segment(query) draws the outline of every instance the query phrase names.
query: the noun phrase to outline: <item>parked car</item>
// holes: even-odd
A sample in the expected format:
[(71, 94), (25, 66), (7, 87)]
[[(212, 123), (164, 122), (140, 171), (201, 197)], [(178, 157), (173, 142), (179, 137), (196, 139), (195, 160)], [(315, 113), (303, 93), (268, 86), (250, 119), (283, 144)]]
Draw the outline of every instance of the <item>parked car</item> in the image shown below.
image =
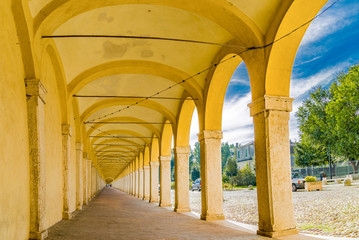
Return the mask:
[(304, 189), (305, 187), (305, 182), (304, 178), (300, 178), (297, 173), (292, 173), (292, 180), (291, 178), (292, 184), (292, 192), (296, 192), (298, 188), (299, 189)]
[(197, 178), (199, 179), (196, 179), (193, 183), (191, 187), (192, 191), (196, 190), (201, 191), (201, 178)]

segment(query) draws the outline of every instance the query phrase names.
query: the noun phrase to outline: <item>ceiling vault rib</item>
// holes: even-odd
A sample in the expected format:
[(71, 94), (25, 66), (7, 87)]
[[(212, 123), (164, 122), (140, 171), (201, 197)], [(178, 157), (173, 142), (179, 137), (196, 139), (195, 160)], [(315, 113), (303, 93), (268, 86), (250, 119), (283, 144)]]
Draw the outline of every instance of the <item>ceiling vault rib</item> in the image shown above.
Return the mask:
[(94, 144), (92, 145), (106, 146), (140, 146), (140, 144), (135, 144), (129, 145), (131, 144), (127, 145), (115, 144)]
[(165, 124), (173, 124), (169, 122), (161, 122), (163, 123), (157, 122), (159, 123), (155, 122), (121, 122), (99, 121), (100, 122), (92, 121), (87, 121), (89, 122), (84, 122), (84, 124), (145, 124), (149, 125), (160, 124), (160, 125)]
[(124, 138), (147, 138), (151, 139), (154, 137), (146, 137), (130, 136), (90, 136), (88, 137), (99, 138), (121, 138), (119, 139)]
[(82, 98), (120, 98), (129, 99), (127, 98), (134, 99), (154, 99), (171, 100), (198, 100), (198, 98), (194, 98), (182, 97), (158, 97), (152, 96), (148, 97), (144, 96), (116, 96), (98, 95), (73, 95), (73, 97)]
[(134, 151), (94, 151), (97, 152), (122, 152), (120, 153), (129, 152), (136, 152)]
[(131, 39), (135, 39), (156, 40), (165, 41), (182, 42), (198, 44), (212, 45), (228, 47), (234, 47), (246, 49), (247, 47), (231, 44), (225, 44), (210, 42), (194, 40), (184, 39), (171, 38), (157, 37), (135, 36), (115, 35), (102, 35), (84, 34), (78, 35), (80, 34), (71, 34), (67, 35), (47, 35), (40, 37), (43, 39), (52, 39), (56, 38), (56, 39), (77, 38), (114, 38)]

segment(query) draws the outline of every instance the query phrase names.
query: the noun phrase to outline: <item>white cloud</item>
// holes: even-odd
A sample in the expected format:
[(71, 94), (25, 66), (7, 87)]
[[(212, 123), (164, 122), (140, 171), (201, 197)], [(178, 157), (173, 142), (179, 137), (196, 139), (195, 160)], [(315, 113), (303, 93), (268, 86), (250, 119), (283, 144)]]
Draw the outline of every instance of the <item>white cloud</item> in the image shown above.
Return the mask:
[[(350, 24), (354, 20), (350, 18), (356, 15), (356, 10), (357, 6), (353, 5), (351, 10), (348, 11), (348, 8), (342, 9), (335, 5), (322, 15), (317, 18), (311, 23), (304, 36), (302, 40), (301, 45), (302, 46), (315, 42), (316, 42), (325, 37)], [(333, 2), (331, 1), (325, 6), (328, 6)]]
[(334, 79), (336, 75), (351, 65), (350, 64), (349, 62), (343, 62), (330, 67), (323, 69), (317, 73), (308, 77), (304, 78), (292, 79), (291, 82), (290, 92), (290, 96), (297, 98), (311, 90), (314, 87), (324, 85), (328, 83)]
[(250, 86), (250, 81), (246, 79), (242, 79), (235, 77), (230, 80), (231, 84), (238, 84), (248, 86)]
[[(242, 143), (252, 141), (254, 135), (252, 118), (250, 117), (248, 105), (251, 101), (251, 94), (250, 92), (241, 97), (234, 97), (224, 103), (222, 119), (223, 142), (235, 143), (237, 142)], [(191, 128), (190, 143), (193, 146), (196, 141), (198, 141), (197, 135), (199, 131), (198, 122), (198, 116), (196, 110), (193, 115)]]

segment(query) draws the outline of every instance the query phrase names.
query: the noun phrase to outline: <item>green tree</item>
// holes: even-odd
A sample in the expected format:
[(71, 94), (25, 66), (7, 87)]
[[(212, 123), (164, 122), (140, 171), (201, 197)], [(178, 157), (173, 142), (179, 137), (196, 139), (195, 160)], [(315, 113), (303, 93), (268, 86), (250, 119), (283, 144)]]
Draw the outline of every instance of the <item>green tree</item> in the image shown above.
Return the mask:
[[(334, 121), (326, 111), (326, 107), (333, 97), (330, 92), (319, 87), (315, 91), (310, 94), (310, 98), (304, 101), (296, 114), (299, 126), (299, 135), (302, 142), (306, 142), (300, 147), (307, 148), (307, 151), (311, 144), (310, 150), (311, 154), (304, 152), (297, 151), (297, 156), (300, 160), (299, 161), (303, 163), (307, 162), (310, 163), (329, 163), (331, 169), (332, 160), (331, 153), (336, 139), (335, 135), (332, 135), (332, 130)], [(319, 150), (325, 152), (325, 158), (321, 160), (318, 160), (318, 156), (324, 156), (319, 154), (317, 154)], [(298, 155), (302, 153), (310, 155), (310, 159), (302, 160), (307, 156), (303, 155)], [(330, 174), (332, 175), (332, 170)]]
[(320, 165), (326, 163), (326, 154), (325, 149), (322, 148), (322, 146), (314, 145), (307, 141), (306, 141), (304, 137), (302, 136), (301, 142), (296, 144), (294, 151), (295, 160), (294, 160), (296, 165), (301, 167), (314, 166)]
[(237, 173), (237, 164), (235, 159), (231, 157), (230, 157), (227, 162), (226, 167), (226, 175), (230, 177), (232, 177), (236, 175)]
[(189, 162), (189, 174), (192, 181), (193, 181), (200, 177), (200, 146), (199, 142), (196, 142), (193, 151), (190, 147)]
[(233, 177), (233, 182), (238, 186), (248, 186), (250, 185), (255, 186), (256, 184), (256, 177), (255, 175), (249, 167), (249, 164), (247, 163), (244, 168), (244, 169), (238, 171), (237, 175)]
[(349, 68), (348, 72), (340, 74), (337, 78), (337, 81), (331, 85), (330, 90), (332, 97), (331, 101), (328, 104), (326, 110), (327, 113), (333, 120), (331, 135), (336, 137), (335, 146), (335, 153), (347, 159), (353, 168), (354, 172), (358, 172), (359, 162), (354, 161), (359, 159), (359, 64)]
[(226, 143), (222, 143), (221, 146), (221, 153), (222, 167), (223, 172), (224, 170), (228, 160), (231, 156), (230, 146), (229, 145), (227, 141)]

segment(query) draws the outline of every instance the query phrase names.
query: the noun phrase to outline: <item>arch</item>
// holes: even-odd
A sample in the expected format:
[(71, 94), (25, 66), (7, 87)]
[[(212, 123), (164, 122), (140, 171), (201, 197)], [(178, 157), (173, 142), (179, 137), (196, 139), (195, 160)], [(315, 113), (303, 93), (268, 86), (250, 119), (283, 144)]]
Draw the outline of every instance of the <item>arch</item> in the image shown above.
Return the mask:
[(194, 102), (191, 100), (185, 100), (183, 102), (178, 115), (177, 125), (177, 129), (175, 137), (175, 146), (184, 147), (185, 147), (189, 146), (190, 130), (193, 112), (194, 112), (195, 106)]
[(150, 150), (148, 145), (146, 145), (144, 151), (144, 166), (149, 166), (150, 158)]
[(66, 124), (68, 124), (69, 123), (68, 110), (67, 91), (66, 86), (66, 81), (65, 74), (63, 70), (64, 69), (62, 63), (61, 58), (55, 46), (53, 41), (49, 41), (49, 44), (45, 47), (46, 51), (50, 58), (55, 74), (60, 101), (62, 116), (62, 122)]
[[(138, 151), (137, 149), (135, 150), (128, 147), (116, 148), (118, 147), (112, 146), (107, 146), (100, 149), (94, 149), (95, 151), (93, 152), (100, 154), (96, 156), (100, 156), (108, 154), (105, 152), (113, 152), (113, 155), (117, 154), (120, 155), (124, 154), (125, 155), (127, 154), (129, 156), (135, 156), (132, 154), (136, 154)], [(114, 153), (117, 152), (119, 153)]]
[[(119, 139), (115, 138), (113, 139), (107, 139), (103, 141), (99, 142), (99, 144), (103, 144), (120, 143), (125, 143), (122, 145), (134, 145), (132, 146), (125, 146), (123, 147), (128, 147), (129, 149), (136, 148), (141, 148), (142, 145), (132, 141), (125, 139)], [(103, 145), (96, 145), (91, 147), (94, 149), (102, 148), (100, 147)]]
[[(164, 78), (169, 80), (175, 83), (179, 83), (184, 79), (190, 79), (191, 75), (182, 71), (164, 64), (154, 62), (150, 61), (138, 60), (119, 60), (105, 63), (91, 68), (81, 73), (72, 80), (68, 85), (69, 98), (70, 97), (78, 92), (86, 85), (90, 82), (100, 78), (112, 75), (125, 74), (140, 74), (156, 76)], [(202, 102), (202, 90), (198, 83), (194, 80), (195, 81), (187, 81), (181, 85), (190, 95), (193, 99), (198, 99), (198, 102)]]
[(79, 0), (53, 0), (40, 11), (34, 19), (34, 32), (37, 34), (44, 32), (51, 33), (71, 18), (82, 13), (101, 7), (125, 4), (149, 4), (167, 6), (176, 8), (191, 12), (215, 22), (221, 26), (234, 36), (237, 39), (241, 41), (242, 45), (247, 44), (253, 46), (261, 45), (263, 40), (263, 35), (257, 26), (252, 20), (236, 7), (224, 0), (201, 0), (191, 1), (191, 4), (186, 4), (181, 0), (173, 0), (169, 1), (165, 0), (107, 0), (106, 2)]
[[(160, 149), (160, 156), (171, 156), (171, 149), (172, 139), (173, 129), (171, 125), (171, 124), (164, 124), (163, 130), (162, 131)], [(169, 121), (167, 119), (166, 123)]]
[[(222, 113), (224, 100), (227, 88), (230, 80), (235, 70), (241, 62), (243, 60), (237, 55), (239, 57), (232, 57), (236, 54), (229, 54), (222, 59), (227, 61), (217, 66), (213, 73), (211, 80), (208, 86), (205, 98), (205, 104), (204, 113), (199, 112), (199, 121), (202, 118), (204, 122), (202, 126), (205, 129), (200, 129), (200, 131), (205, 130), (222, 130)], [(202, 114), (205, 116), (200, 118), (200, 117)]]
[[(140, 125), (146, 128), (156, 135), (160, 135), (159, 130), (151, 124), (148, 124), (148, 122), (142, 120), (137, 118), (131, 117), (113, 117), (115, 118), (110, 118), (106, 119), (106, 122), (110, 122), (123, 121), (123, 122), (128, 121), (133, 121), (138, 122), (138, 125)], [(89, 135), (96, 129), (104, 125), (106, 125), (106, 123), (97, 123), (92, 125), (92, 129), (91, 127), (88, 131), (88, 135)]]
[[(129, 105), (133, 104), (137, 101), (142, 100), (140, 99), (126, 99), (122, 98), (124, 99), (109, 99), (97, 102), (84, 111), (84, 112), (81, 116), (81, 122), (87, 120), (89, 116), (90, 116), (97, 111), (108, 107), (122, 105)], [(146, 100), (138, 104), (138, 106), (146, 107), (147, 108), (151, 109), (160, 113), (173, 124), (175, 123), (175, 118), (173, 115), (167, 108), (160, 104), (154, 101), (150, 100)]]
[(25, 79), (34, 79), (38, 78), (38, 69), (35, 62), (32, 44), (32, 36), (33, 32), (32, 25), (33, 24), (31, 14), (27, 6), (26, 7), (27, 2), (20, 0), (13, 0), (11, 6), (19, 42), (20, 42), (20, 48), (23, 65)]
[[(273, 44), (269, 54), (265, 80), (265, 95), (289, 97), (290, 91), (290, 81), (293, 64), (300, 43), (309, 25), (308, 24), (294, 32), (289, 36), (281, 40), (277, 44)], [(319, 0), (317, 1), (294, 1), (286, 12), (276, 31), (273, 39), (278, 39), (288, 33), (295, 29), (316, 16), (316, 15), (328, 0)], [(275, 66), (281, 66), (279, 68)]]
[(107, 177), (106, 179), (105, 177), (105, 181), (107, 184), (111, 184), (114, 180), (115, 179), (111, 177)]
[(158, 137), (154, 136), (153, 137), (151, 142), (150, 161), (151, 162), (158, 162), (159, 160), (159, 141)]
[[(108, 136), (109, 134), (114, 135), (116, 136), (117, 134), (128, 135), (131, 140), (131, 136), (135, 137), (139, 137), (139, 140), (143, 141), (144, 143), (149, 144), (150, 142), (150, 141), (146, 139), (146, 137), (141, 134), (138, 133), (130, 130), (109, 130), (105, 132), (107, 133), (101, 133), (93, 136)], [(95, 138), (90, 142), (92, 146), (93, 144), (99, 139)]]
[(144, 160), (144, 158), (143, 151), (139, 151), (138, 157), (139, 156), (138, 158), (139, 168), (143, 168)]

